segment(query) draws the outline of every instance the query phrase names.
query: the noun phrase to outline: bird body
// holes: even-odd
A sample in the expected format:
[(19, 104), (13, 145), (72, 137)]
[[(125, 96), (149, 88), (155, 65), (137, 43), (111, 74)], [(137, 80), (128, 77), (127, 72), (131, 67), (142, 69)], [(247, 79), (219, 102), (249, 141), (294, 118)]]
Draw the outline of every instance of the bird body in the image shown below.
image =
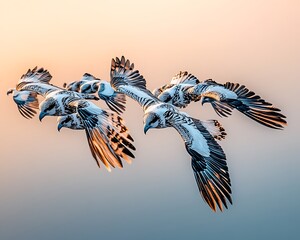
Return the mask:
[(87, 93), (92, 94), (97, 92), (99, 88), (99, 83), (100, 85), (101, 80), (93, 80), (86, 82), (80, 86), (79, 92), (83, 93)]
[[(63, 126), (72, 129), (84, 129), (86, 133), (88, 142), (91, 152), (99, 167), (101, 161), (110, 172), (111, 167), (123, 167), (122, 160), (123, 159), (130, 163), (134, 156), (132, 152), (135, 148), (132, 143), (133, 139), (130, 134), (121, 117), (112, 113), (101, 109), (88, 100), (100, 100), (97, 96), (89, 94), (66, 90), (51, 84), (50, 83), (51, 77), (50, 73), (42, 68), (39, 69), (35, 68), (27, 71), (18, 82), (16, 89), (9, 90), (7, 94), (14, 93), (13, 97), (22, 115), (27, 118), (30, 118), (37, 112), (33, 109), (38, 107), (38, 102), (37, 95), (41, 95), (44, 99), (39, 105), (40, 110), (39, 119), (41, 120), (46, 116), (59, 116), (57, 129), (60, 130)], [(84, 81), (88, 81), (89, 78), (95, 78), (88, 74), (84, 74)]]

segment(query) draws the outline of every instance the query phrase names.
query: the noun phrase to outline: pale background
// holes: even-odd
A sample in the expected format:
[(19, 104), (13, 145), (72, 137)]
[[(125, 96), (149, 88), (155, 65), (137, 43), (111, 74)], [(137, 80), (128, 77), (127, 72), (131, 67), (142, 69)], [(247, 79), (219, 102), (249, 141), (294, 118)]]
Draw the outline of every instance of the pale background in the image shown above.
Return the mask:
[[(264, 1), (174, 1), (31, 1), (0, 1), (0, 121), (1, 141), (0, 164), (0, 239), (207, 239), (298, 239), (300, 231), (299, 208), (300, 195), (299, 184), (299, 115), (298, 92), (300, 77), (300, 0)], [(41, 124), (36, 117), (31, 121), (22, 118), (11, 98), (6, 96), (7, 89), (14, 86), (19, 77), (28, 69), (37, 65), (48, 69), (53, 76), (53, 83), (61, 86), (65, 82), (77, 80), (86, 72), (108, 80), (111, 58), (122, 54), (131, 59), (146, 79), (150, 90), (165, 83), (180, 70), (190, 71), (201, 80), (211, 78), (222, 83), (229, 81), (242, 83), (281, 109), (288, 118), (289, 126), (283, 131), (268, 129), (248, 119), (237, 112), (229, 119), (221, 119), (207, 106), (201, 107), (200, 103), (194, 103), (185, 110), (192, 116), (202, 119), (214, 118), (221, 120), (228, 133), (227, 139), (220, 143), (226, 152), (231, 175), (234, 205), (222, 213), (213, 213), (200, 197), (190, 165), (190, 159), (178, 134), (172, 129), (152, 130), (145, 136), (142, 130), (142, 111), (136, 103), (129, 100), (124, 117), (135, 139), (136, 157), (132, 165), (125, 164), (124, 170), (115, 169), (109, 174), (104, 168), (98, 169), (89, 152), (84, 133), (63, 129), (61, 133), (56, 132), (56, 118), (46, 118)]]

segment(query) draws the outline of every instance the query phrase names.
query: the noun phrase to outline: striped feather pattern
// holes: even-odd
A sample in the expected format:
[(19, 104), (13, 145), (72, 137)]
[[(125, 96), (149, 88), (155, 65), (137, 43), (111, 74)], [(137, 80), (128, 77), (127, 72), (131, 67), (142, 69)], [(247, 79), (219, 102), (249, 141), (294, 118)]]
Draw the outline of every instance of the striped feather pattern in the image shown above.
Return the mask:
[(125, 56), (121, 56), (121, 61), (117, 56), (116, 59), (112, 59), (111, 66), (111, 85), (116, 89), (121, 85), (128, 85), (136, 87), (142, 89), (146, 90), (146, 82), (142, 75), (141, 76), (138, 70), (134, 70), (134, 66), (133, 62), (132, 65), (129, 60), (125, 60)]
[(97, 113), (92, 112), (84, 105), (78, 104), (78, 112), (80, 116), (85, 127), (87, 137), (88, 141), (92, 154), (98, 165), (100, 168), (100, 160), (104, 164), (106, 168), (110, 171), (110, 167), (116, 167), (122, 168), (123, 166), (121, 159), (125, 159), (128, 163), (132, 162), (130, 158), (135, 158), (131, 151), (136, 149), (135, 148), (132, 143), (133, 140), (129, 133), (127, 127), (123, 123), (121, 118), (115, 114), (111, 113), (101, 110)]
[(186, 71), (180, 71), (179, 73), (174, 76), (171, 80), (170, 84), (175, 84), (175, 85), (183, 83), (186, 84), (190, 84), (195, 85), (201, 82), (195, 77), (195, 76), (191, 74)]
[(274, 107), (271, 103), (267, 102), (258, 95), (256, 95), (253, 91), (249, 91), (245, 86), (237, 83), (232, 83), (228, 82), (223, 86), (227, 89), (231, 90), (237, 94), (237, 99), (228, 99), (222, 100), (230, 106), (236, 109), (244, 114), (250, 118), (265, 126), (275, 129), (282, 129), (287, 123), (285, 119), (286, 118), (283, 114), (279, 113), (281, 110)]
[(205, 129), (199, 120), (193, 119), (194, 122), (197, 128), (202, 134), (206, 140), (209, 147), (210, 152), (210, 156), (208, 157), (200, 155), (200, 154), (187, 146), (187, 150), (192, 157), (192, 167), (194, 171), (194, 175), (200, 192), (203, 198), (208, 204), (212, 210), (216, 211), (217, 205), (222, 212), (223, 208), (223, 204), (228, 209), (227, 200), (232, 204), (231, 191), (231, 186), (225, 154), (220, 146), (214, 139), (210, 133)]
[(22, 116), (27, 119), (30, 119), (37, 113), (35, 109), (39, 109), (39, 104), (37, 96), (37, 93), (28, 91), (19, 91), (13, 89), (7, 93), (9, 94), (13, 92), (14, 93), (13, 97), (14, 101), (17, 105), (19, 111)]
[(207, 128), (207, 124), (205, 128), (201, 121), (182, 114), (172, 113), (166, 118), (172, 119), (173, 124), (172, 125), (179, 133), (182, 137), (185, 143), (186, 150), (191, 155), (191, 164), (198, 187), (200, 193), (205, 202), (209, 205), (212, 210), (216, 212), (217, 206), (222, 212), (223, 207), (228, 208), (227, 201), (232, 204), (230, 179), (227, 166), (225, 153), (223, 151), (221, 147), (215, 140)]
[(111, 86), (118, 92), (120, 92), (135, 100), (144, 108), (146, 108), (155, 103), (160, 102), (146, 87), (146, 82), (142, 75), (140, 75), (139, 71), (134, 69), (134, 63), (131, 64), (129, 60), (126, 60), (124, 56), (122, 56), (120, 61), (120, 58), (112, 59), (111, 68)]
[(99, 93), (100, 99), (104, 100), (109, 108), (113, 111), (119, 114), (123, 113), (125, 110), (126, 98), (124, 94), (123, 93), (119, 93), (115, 92), (113, 95), (109, 96), (101, 95)]

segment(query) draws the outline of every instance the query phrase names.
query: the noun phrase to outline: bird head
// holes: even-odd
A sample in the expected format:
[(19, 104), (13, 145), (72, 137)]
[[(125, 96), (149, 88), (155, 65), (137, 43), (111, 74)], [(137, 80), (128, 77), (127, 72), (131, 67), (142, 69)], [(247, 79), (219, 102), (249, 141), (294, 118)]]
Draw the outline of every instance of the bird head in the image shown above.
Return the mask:
[(152, 128), (159, 128), (160, 126), (160, 116), (156, 113), (151, 112), (147, 114), (144, 117), (144, 133), (146, 134), (149, 129)]
[(80, 117), (79, 117), (78, 113), (72, 113), (74, 114), (70, 114), (63, 116), (59, 116), (57, 120), (58, 124), (57, 126), (57, 130), (60, 131), (63, 127), (72, 129), (81, 130), (79, 129), (84, 129), (84, 126), (82, 122)]
[(58, 122), (57, 129), (58, 131), (62, 130), (60, 129), (64, 127), (70, 128), (71, 127), (71, 123), (72, 119), (70, 115), (65, 115), (67, 116), (62, 116), (58, 117), (57, 122)]
[(42, 119), (46, 116), (55, 116), (57, 112), (57, 104), (56, 100), (52, 97), (48, 97), (50, 98), (47, 98), (41, 102), (39, 107), (40, 109), (39, 120), (42, 121)]
[(58, 120), (57, 130), (59, 131), (64, 127), (69, 128), (73, 128), (71, 127), (75, 124), (74, 117), (75, 114), (68, 114), (70, 115), (60, 116), (58, 117), (57, 122)]

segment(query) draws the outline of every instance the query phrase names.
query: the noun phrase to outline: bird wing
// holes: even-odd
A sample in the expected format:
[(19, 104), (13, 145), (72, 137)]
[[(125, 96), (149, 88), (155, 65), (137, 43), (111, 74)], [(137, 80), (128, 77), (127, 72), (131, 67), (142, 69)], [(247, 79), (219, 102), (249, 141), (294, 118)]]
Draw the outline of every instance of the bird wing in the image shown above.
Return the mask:
[(121, 59), (117, 58), (112, 60), (111, 67), (111, 86), (118, 92), (120, 92), (137, 101), (144, 109), (148, 107), (153, 104), (160, 102), (146, 87), (146, 82), (142, 75), (140, 75), (139, 71), (134, 69), (134, 64), (127, 60), (122, 55)]
[[(176, 87), (176, 85), (183, 84), (192, 85), (192, 86), (197, 84), (201, 82), (194, 76), (186, 71), (180, 71), (179, 73), (174, 76), (171, 80), (170, 84), (163, 85), (162, 87), (157, 88), (152, 91), (153, 95), (157, 97), (165, 92), (169, 89), (172, 88)], [(185, 107), (183, 106), (177, 106), (180, 107)]]
[(39, 108), (39, 104), (37, 96), (37, 93), (28, 91), (15, 91), (17, 92), (13, 97), (14, 100), (17, 105), (19, 111), (22, 116), (28, 119), (32, 118), (37, 112), (34, 110)]
[(221, 116), (226, 116), (230, 115), (232, 109), (236, 109), (250, 118), (259, 123), (265, 126), (275, 129), (282, 129), (287, 123), (284, 115), (280, 113), (280, 109), (274, 107), (271, 103), (267, 102), (258, 95), (251, 91), (243, 85), (236, 83), (227, 82), (223, 86), (213, 81), (207, 81), (207, 85), (201, 88), (199, 88), (197, 94), (201, 94), (202, 102), (210, 102), (217, 113)]
[(122, 118), (121, 118), (113, 113), (110, 113), (101, 109), (94, 104), (90, 102), (84, 100), (80, 100), (77, 107), (79, 116), (81, 117), (86, 133), (91, 152), (99, 167), (100, 167), (100, 161), (104, 164), (106, 168), (110, 171), (110, 166), (114, 167), (117, 166), (121, 168), (124, 167), (122, 163), (121, 158), (125, 159), (129, 164), (131, 161), (130, 157), (135, 158), (131, 151), (136, 149), (135, 148), (132, 143), (133, 139), (128, 132), (127, 128), (124, 124)]
[(16, 88), (17, 91), (27, 90), (28, 91), (34, 92), (45, 97), (47, 94), (53, 91), (60, 89), (62, 89), (49, 83), (52, 77), (49, 72), (49, 71), (42, 68), (37, 69), (37, 67), (36, 67), (31, 70), (30, 68), (25, 74), (22, 75), (20, 80), (18, 82)]
[(195, 85), (201, 82), (195, 77), (195, 76), (191, 74), (186, 71), (180, 71), (179, 73), (174, 76), (171, 80), (170, 84), (174, 84), (176, 85), (181, 83)]
[(107, 106), (113, 111), (119, 114), (123, 113), (125, 110), (126, 98), (124, 94), (122, 93), (113, 91), (115, 92), (113, 94), (108, 96), (103, 94), (100, 94), (99, 92), (99, 97), (106, 102)]
[(213, 137), (203, 125), (200, 121), (179, 113), (170, 114), (169, 120), (171, 124), (179, 133), (184, 140), (187, 151), (192, 158), (191, 164), (193, 169), (195, 178), (201, 195), (206, 202), (210, 206), (212, 210), (216, 211), (216, 207), (217, 205), (222, 212), (223, 209), (223, 204), (227, 209), (227, 200), (232, 204), (230, 183), (230, 179), (225, 155), (219, 144), (215, 141)]
[(39, 68), (38, 70), (37, 65), (36, 67), (31, 70), (32, 69), (28, 69), (28, 71), (24, 74), (23, 74), (18, 82), (18, 84), (22, 83), (37, 82), (49, 83), (52, 77), (48, 70), (47, 70), (43, 68)]

